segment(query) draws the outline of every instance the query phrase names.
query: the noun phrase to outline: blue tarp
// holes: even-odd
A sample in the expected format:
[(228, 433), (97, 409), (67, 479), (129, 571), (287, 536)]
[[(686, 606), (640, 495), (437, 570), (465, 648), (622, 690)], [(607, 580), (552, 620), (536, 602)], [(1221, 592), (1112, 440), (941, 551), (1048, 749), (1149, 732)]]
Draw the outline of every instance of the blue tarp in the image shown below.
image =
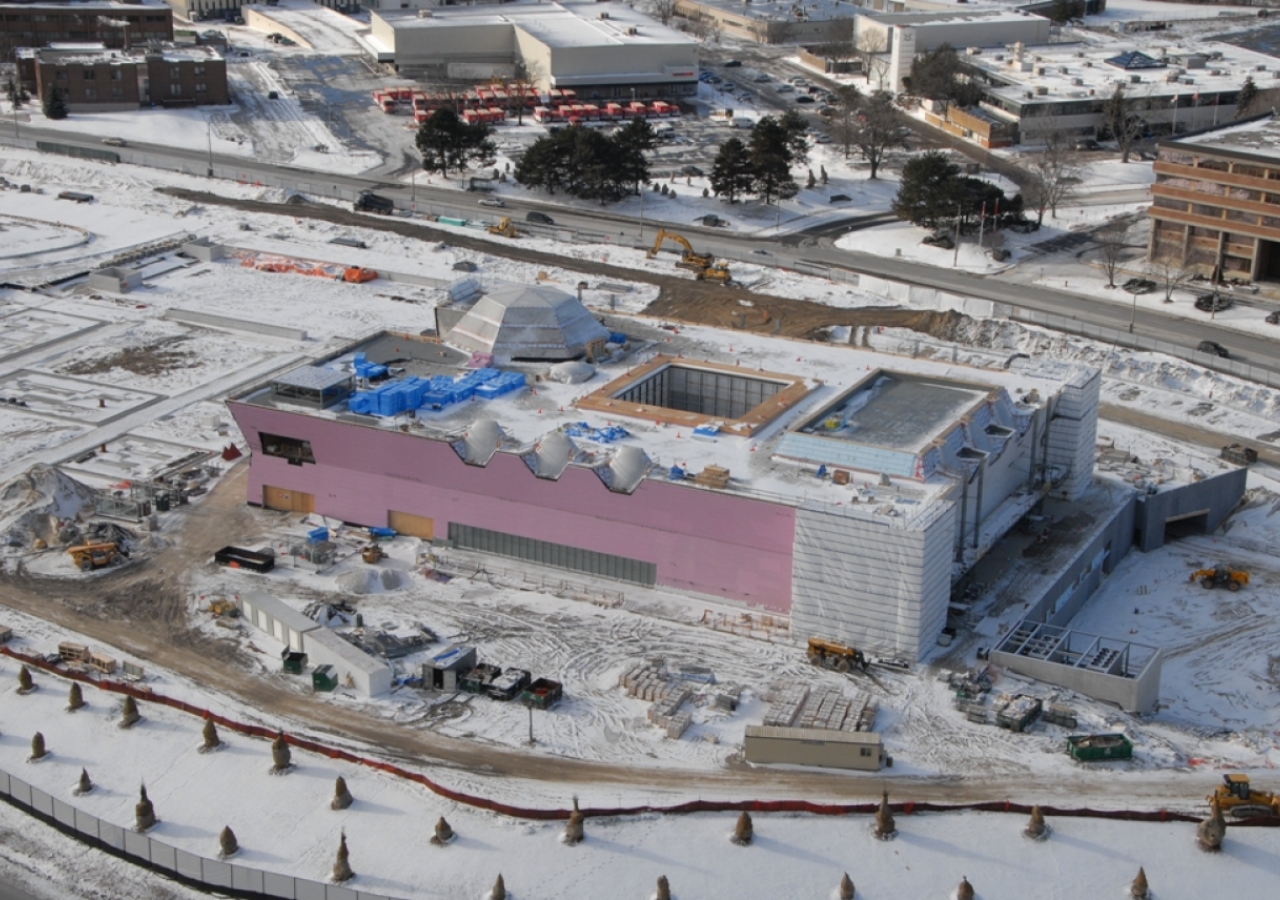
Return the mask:
[(565, 433), (572, 437), (582, 438), (599, 443), (611, 443), (629, 436), (629, 432), (620, 426), (608, 426), (604, 428), (594, 429), (585, 422), (578, 422), (564, 426)]
[[(464, 402), (475, 396), (490, 399), (515, 391), (526, 384), (525, 374), (482, 367), (455, 380), (442, 374), (428, 379), (412, 376), (381, 385), (373, 390), (354, 394), (348, 402), (348, 409), (354, 413), (388, 417), (421, 408), (439, 410), (455, 403)], [(368, 370), (382, 369), (385, 374), (386, 367), (374, 364), (357, 363)]]

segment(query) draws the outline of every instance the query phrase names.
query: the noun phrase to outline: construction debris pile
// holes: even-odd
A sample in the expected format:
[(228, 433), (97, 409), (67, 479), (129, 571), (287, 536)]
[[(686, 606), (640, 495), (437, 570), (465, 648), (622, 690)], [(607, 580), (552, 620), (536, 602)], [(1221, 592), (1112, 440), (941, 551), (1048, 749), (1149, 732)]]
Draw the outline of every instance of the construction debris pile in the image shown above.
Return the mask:
[(860, 691), (851, 700), (838, 688), (822, 686), (812, 690), (807, 685), (797, 685), (785, 679), (779, 679), (772, 683), (765, 699), (772, 704), (762, 723), (766, 726), (793, 727), (851, 732), (872, 731), (879, 706), (878, 701), (867, 692)]

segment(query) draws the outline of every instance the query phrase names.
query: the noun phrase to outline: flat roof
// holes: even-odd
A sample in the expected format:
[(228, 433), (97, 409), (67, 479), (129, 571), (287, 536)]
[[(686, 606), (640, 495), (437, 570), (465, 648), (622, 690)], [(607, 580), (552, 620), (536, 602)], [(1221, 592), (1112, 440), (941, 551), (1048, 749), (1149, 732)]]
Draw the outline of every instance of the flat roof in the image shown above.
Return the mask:
[(781, 739), (862, 745), (879, 745), (881, 741), (880, 733), (867, 731), (852, 731), (777, 726), (755, 725), (746, 725), (744, 735), (749, 738), (753, 737), (769, 739)]
[(985, 402), (992, 388), (961, 382), (880, 368), (797, 428), (799, 432), (885, 449), (919, 452), (977, 404)]
[(279, 599), (262, 591), (251, 591), (242, 595), (242, 602), (250, 604), (268, 614), (274, 619), (283, 623), (293, 631), (304, 634), (310, 633), (320, 627), (318, 623), (289, 606)]
[[(945, 388), (936, 394), (937, 409), (920, 418), (910, 402), (897, 402), (893, 393), (877, 408), (886, 415), (909, 420), (909, 424), (867, 421), (865, 433), (880, 441), (918, 442), (942, 420), (982, 399), (984, 391), (1003, 391), (1026, 412), (1050, 402), (1067, 384), (1085, 385), (1098, 371), (1082, 364), (1015, 358), (966, 349), (971, 365), (878, 352), (861, 347), (804, 341), (683, 324), (674, 332), (659, 320), (641, 316), (604, 317), (606, 327), (627, 334), (630, 352), (600, 362), (592, 379), (568, 385), (547, 379), (495, 398), (452, 403), (438, 410), (418, 409), (408, 435), (454, 444), (480, 420), (493, 419), (503, 432), (498, 452), (527, 457), (549, 435), (562, 431), (577, 449), (570, 465), (593, 468), (608, 465), (622, 448), (641, 451), (654, 463), (648, 478), (667, 479), (673, 466), (692, 476), (713, 465), (731, 471), (725, 492), (764, 497), (790, 506), (837, 505), (850, 516), (873, 515), (890, 508), (901, 526), (932, 513), (932, 500), (947, 495), (955, 483), (944, 473), (897, 476), (892, 469), (854, 465), (849, 485), (813, 477), (815, 463), (799, 454), (778, 454), (785, 438), (817, 439), (793, 433), (796, 424), (813, 418), (875, 372), (890, 371), (903, 382), (916, 378)], [(692, 366), (713, 365), (751, 377), (796, 379), (804, 396), (748, 435), (695, 433), (694, 423), (653, 415), (627, 415), (622, 407), (591, 408), (585, 400), (619, 378), (637, 379), (642, 366), (664, 364), (660, 356), (685, 361)], [(365, 352), (369, 361), (406, 360), (407, 373), (463, 375), (465, 359), (441, 358), (442, 345), (428, 338), (410, 338), (399, 332), (393, 340), (381, 335), (350, 345), (322, 363), (338, 370), (350, 366), (354, 352)], [(326, 409), (287, 406), (283, 413), (341, 421), (354, 427), (396, 430), (405, 418), (352, 414), (343, 401)], [(269, 379), (234, 396), (230, 402), (275, 408)], [(532, 376), (548, 371), (548, 365), (521, 364), (504, 367)], [(909, 452), (871, 450), (871, 454), (907, 456)], [(889, 485), (879, 482), (884, 470), (892, 476)], [(833, 440), (832, 446), (854, 449), (854, 445)], [(688, 489), (707, 489), (681, 481)]]
[(353, 377), (352, 373), (319, 366), (303, 366), (285, 373), (273, 379), (273, 383), (287, 386), (321, 391), (350, 382)]
[[(972, 22), (990, 23), (999, 22), (1025, 21), (1029, 19), (1044, 19), (1032, 14), (1014, 10), (998, 9), (982, 9), (953, 12), (937, 11), (894, 13), (871, 10), (859, 11), (857, 15), (888, 25), (915, 25), (915, 26)], [(957, 36), (956, 44), (964, 44), (962, 36)]]
[(1263, 159), (1273, 161), (1280, 160), (1280, 121), (1269, 116), (1263, 119), (1224, 129), (1198, 135), (1160, 142), (1160, 147), (1183, 148), (1191, 152), (1202, 151), (1243, 159)]
[[(1224, 43), (1199, 40), (1178, 41), (1147, 32), (1140, 43), (1076, 31), (1071, 33), (1082, 38), (1075, 43), (1025, 45), (1022, 59), (1029, 71), (1021, 71), (1016, 65), (1013, 48), (985, 49), (979, 53), (960, 57), (965, 64), (990, 76), (997, 84), (984, 86), (985, 92), (1018, 104), (1053, 103), (1068, 99), (1104, 100), (1118, 82), (1126, 85), (1136, 97), (1162, 98), (1169, 104), (1175, 96), (1185, 97), (1187, 103), (1194, 94), (1236, 93), (1246, 77), (1252, 77), (1260, 91), (1280, 87), (1280, 58)], [(1162, 68), (1123, 69), (1107, 61), (1137, 51), (1166, 64)], [(1043, 87), (1045, 94), (1034, 93)]]
[(517, 2), (493, 6), (431, 8), (428, 16), (419, 16), (415, 10), (374, 10), (373, 14), (379, 16), (396, 30), (508, 25), (519, 29), (551, 47), (584, 47), (635, 44), (652, 44), (696, 46), (699, 41), (671, 27), (665, 26), (624, 4), (612, 3), (555, 3)]
[(306, 633), (304, 639), (304, 650), (308, 644), (315, 643), (323, 646), (352, 668), (370, 674), (385, 672), (389, 667), (387, 663), (368, 654), (355, 646), (337, 633), (325, 627), (321, 627)]

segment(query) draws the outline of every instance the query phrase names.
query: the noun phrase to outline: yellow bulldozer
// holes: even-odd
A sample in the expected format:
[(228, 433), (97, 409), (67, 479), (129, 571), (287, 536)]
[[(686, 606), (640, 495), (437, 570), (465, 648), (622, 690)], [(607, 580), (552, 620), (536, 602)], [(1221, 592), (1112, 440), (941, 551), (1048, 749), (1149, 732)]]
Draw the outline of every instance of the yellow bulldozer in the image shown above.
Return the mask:
[(1249, 775), (1232, 773), (1224, 775), (1223, 782), (1207, 800), (1217, 800), (1219, 808), (1226, 814), (1240, 818), (1246, 818), (1258, 816), (1280, 816), (1280, 794), (1251, 789)]
[(215, 598), (209, 602), (208, 612), (216, 618), (238, 618), (241, 614), (239, 607), (233, 599), (225, 598)]
[(817, 638), (809, 638), (807, 648), (808, 661), (814, 665), (833, 669), (842, 673), (849, 673), (855, 666), (865, 672), (869, 666), (869, 662), (862, 651), (835, 642)]
[(500, 218), (498, 222), (487, 227), (488, 233), (511, 238), (519, 237), (519, 233), (508, 215)]
[(1249, 572), (1229, 570), (1224, 566), (1218, 565), (1211, 569), (1201, 569), (1190, 574), (1189, 581), (1194, 582), (1198, 581), (1204, 589), (1212, 589), (1222, 585), (1232, 592), (1238, 591), (1240, 587), (1249, 585)]
[(80, 570), (86, 572), (112, 565), (120, 561), (121, 557), (117, 544), (113, 542), (100, 542), (90, 543), (69, 547), (67, 551), (72, 557), (75, 564)]

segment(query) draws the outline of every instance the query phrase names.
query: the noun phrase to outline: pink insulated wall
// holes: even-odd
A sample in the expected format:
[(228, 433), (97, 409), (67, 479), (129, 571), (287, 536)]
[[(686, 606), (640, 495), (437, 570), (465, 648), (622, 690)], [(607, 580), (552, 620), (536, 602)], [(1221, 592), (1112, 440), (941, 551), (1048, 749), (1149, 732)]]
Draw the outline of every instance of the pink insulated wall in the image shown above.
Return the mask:
[[(631, 495), (613, 493), (588, 469), (570, 466), (557, 482), (535, 477), (518, 455), (498, 452), (486, 467), (467, 466), (447, 443), (377, 427), (344, 423), (309, 415), (233, 402), (229, 408), (254, 451), (247, 500), (261, 504), (265, 485), (314, 494), (316, 513), (363, 525), (386, 526), (389, 509), (433, 518), (436, 536), (446, 536), (449, 521), (655, 563), (658, 584), (737, 599), (780, 612), (789, 612), (795, 513), (791, 507), (648, 479)], [(291, 465), (286, 460), (262, 455), (259, 432), (310, 441), (317, 464)]]

